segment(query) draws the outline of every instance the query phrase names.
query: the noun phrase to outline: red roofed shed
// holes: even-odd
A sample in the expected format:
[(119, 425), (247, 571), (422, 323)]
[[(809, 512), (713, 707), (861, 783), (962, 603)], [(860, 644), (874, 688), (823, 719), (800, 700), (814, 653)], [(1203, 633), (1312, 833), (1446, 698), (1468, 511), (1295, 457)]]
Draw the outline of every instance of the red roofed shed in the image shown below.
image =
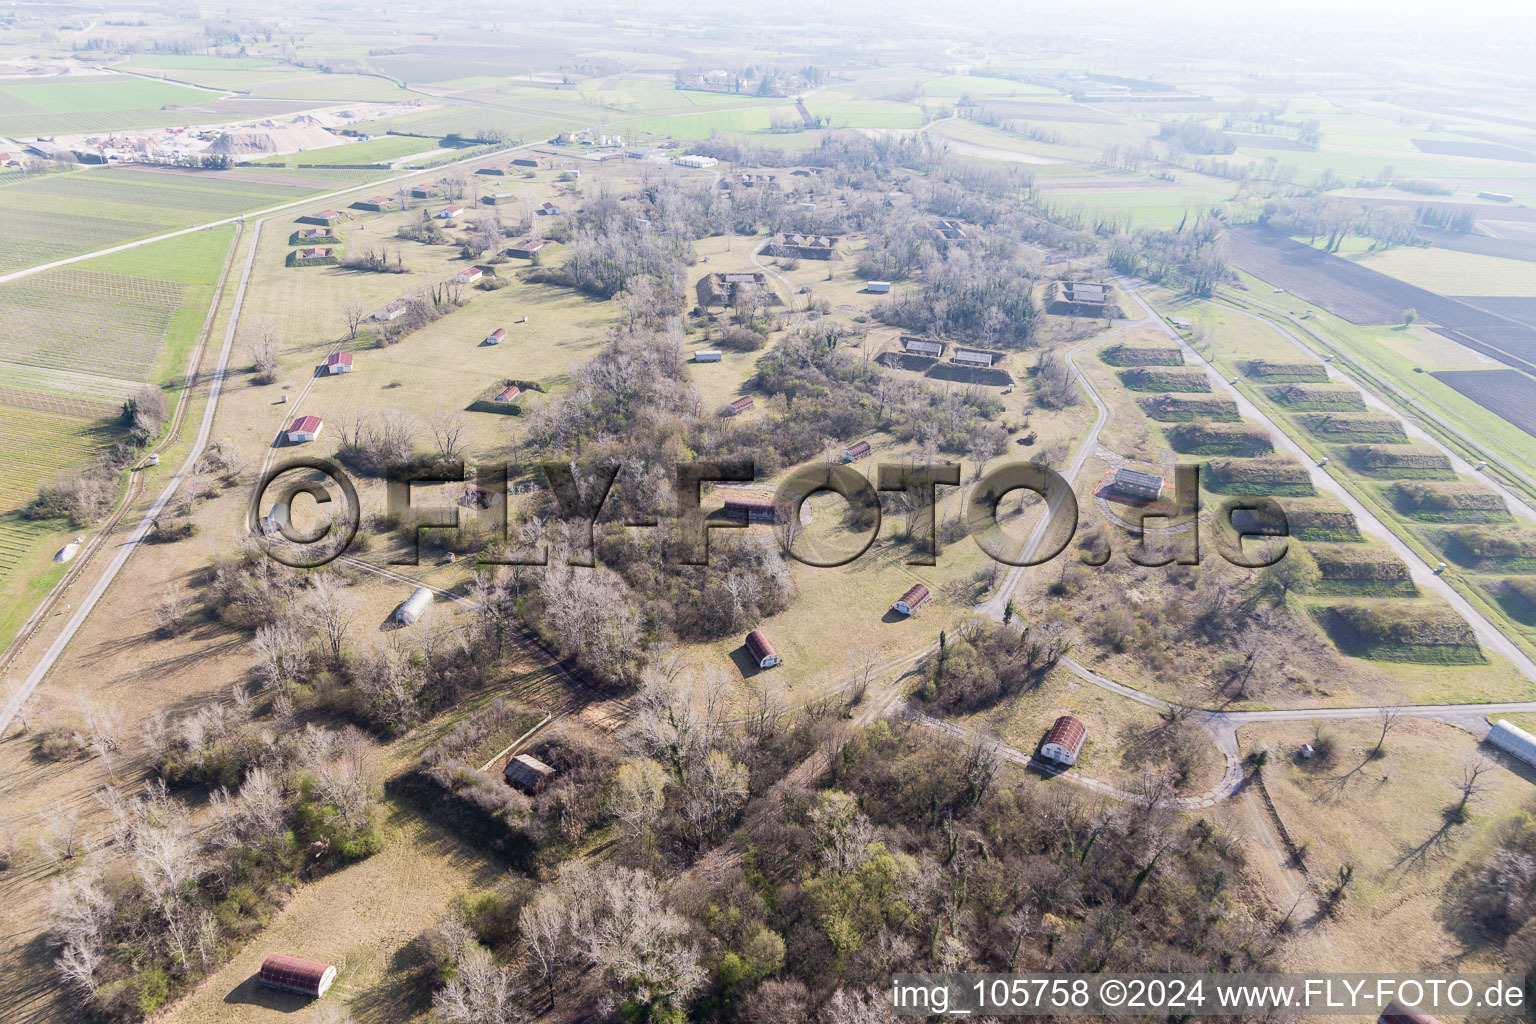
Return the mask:
[(259, 973), (259, 981), (263, 986), (317, 998), (322, 997), (335, 981), (337, 971), (334, 965), (284, 954), (271, 954), (264, 961)]
[(764, 669), (781, 664), (781, 657), (775, 650), (772, 644), (760, 630), (752, 630), (747, 634), (745, 643), (748, 650), (760, 669)]
[(915, 584), (893, 604), (894, 610), (905, 615), (913, 615), (930, 596), (929, 588), (921, 584)]
[(1065, 715), (1058, 718), (1046, 735), (1041, 748), (1041, 756), (1062, 765), (1069, 766), (1073, 765), (1079, 756), (1086, 737), (1086, 726), (1082, 721), (1072, 715)]

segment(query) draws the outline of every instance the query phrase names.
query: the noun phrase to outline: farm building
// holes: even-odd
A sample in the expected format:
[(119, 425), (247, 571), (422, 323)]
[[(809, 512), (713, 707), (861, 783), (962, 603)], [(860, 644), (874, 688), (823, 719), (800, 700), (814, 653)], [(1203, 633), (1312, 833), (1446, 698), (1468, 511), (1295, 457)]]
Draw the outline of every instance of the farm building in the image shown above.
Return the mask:
[(410, 187), (409, 194), (414, 198), (424, 199), (434, 197), (442, 191), (442, 186), (435, 184), (421, 184)]
[(352, 372), (354, 368), (354, 354), (337, 352), (328, 355), (325, 364), (327, 373), (332, 375)]
[(274, 504), (272, 508), (261, 522), (261, 530), (264, 535), (270, 535), (280, 532), (290, 523), (291, 512), (289, 504), (279, 502)]
[(483, 175), (494, 176), (506, 176), (509, 172), (509, 165), (503, 164), (496, 165), (479, 168), (475, 173)]
[(993, 353), (976, 350), (957, 349), (951, 360), (955, 363), (968, 366), (987, 367), (992, 366), (996, 358)]
[(930, 598), (929, 588), (921, 584), (913, 584), (893, 605), (893, 609), (899, 613), (910, 616), (915, 614), (920, 607)]
[(832, 260), (836, 255), (837, 237), (825, 235), (791, 233), (778, 236), (764, 248), (765, 254), (777, 258), (800, 258), (822, 260)]
[(315, 441), (323, 429), (323, 421), (319, 416), (308, 415), (297, 418), (291, 423), (286, 432), (286, 438), (289, 443), (303, 443)]
[(1536, 737), (1503, 719), (1494, 724), (1487, 738), (1489, 743), (1525, 762), (1536, 765)]
[(483, 343), (487, 345), (499, 345), (506, 336), (505, 328), (498, 327), (485, 338)]
[(511, 192), (499, 191), (482, 197), (481, 202), (486, 205), (493, 205), (491, 206), (514, 203), (516, 198)]
[(720, 362), (723, 356), (720, 350), (707, 349), (696, 351), (693, 356), (693, 362)]
[(405, 314), (408, 309), (408, 303), (403, 299), (390, 302), (370, 316), (373, 321), (385, 322), (393, 320)]
[(472, 284), (480, 280), (485, 276), (485, 271), (483, 267), (475, 266), (458, 271), (455, 275), (455, 279), (460, 282), (467, 284)]
[(302, 229), (299, 233), (300, 238), (306, 239), (329, 238), (331, 234), (328, 228), (316, 227)]
[(392, 209), (396, 202), (394, 196), (380, 195), (357, 201), (351, 205), (357, 208), (367, 211), (376, 212), (382, 212)]
[(434, 216), (439, 219), (451, 219), (462, 215), (466, 211), (463, 205), (455, 203), (445, 207)]
[(291, 992), (315, 998), (323, 997), (335, 981), (337, 970), (334, 965), (285, 954), (270, 954), (264, 960), (258, 976), (261, 985), (268, 988)]
[(1503, 203), (1509, 203), (1513, 202), (1513, 196), (1509, 194), (1486, 191), (1481, 191), (1477, 194), (1477, 198), (1485, 200)]
[(542, 215), (547, 216), (557, 216), (562, 214), (562, 209), (557, 204), (547, 201), (542, 204), (537, 212)]
[(871, 444), (867, 441), (860, 441), (846, 448), (845, 448), (842, 454), (843, 462), (847, 463), (855, 461), (869, 454), (872, 449)]
[(745, 519), (749, 521), (776, 523), (779, 517), (777, 509), (772, 501), (763, 499), (739, 498), (741, 499), (726, 499), (724, 503), (723, 514), (729, 517)]
[(961, 222), (953, 219), (941, 219), (936, 229), (940, 236), (947, 240), (957, 241), (966, 238), (966, 233)]
[(1110, 488), (1121, 494), (1144, 500), (1156, 500), (1161, 494), (1164, 484), (1164, 477), (1132, 470), (1122, 467), (1116, 471), (1110, 483)]
[(779, 665), (782, 659), (766, 636), (759, 630), (754, 629), (747, 634), (745, 643), (748, 650), (760, 669), (765, 669)]
[(943, 355), (946, 345), (942, 342), (926, 340), (909, 336), (903, 336), (901, 340), (906, 353), (931, 358), (937, 358)]
[(690, 154), (674, 158), (674, 163), (680, 166), (698, 169), (713, 167), (718, 163), (718, 159), (700, 155)]
[(865, 291), (874, 294), (886, 294), (890, 293), (892, 287), (890, 282), (882, 281), (869, 281), (866, 285)]
[(755, 404), (753, 398), (749, 396), (744, 396), (733, 401), (726, 406), (725, 415), (738, 415), (752, 408)]
[(1103, 304), (1107, 297), (1107, 287), (1101, 283), (1079, 282), (1063, 282), (1064, 295), (1067, 300), (1072, 302), (1092, 304)]
[(494, 396), (492, 401), (505, 404), (515, 402), (521, 393), (521, 389), (515, 385), (508, 385)]
[(529, 795), (536, 795), (554, 778), (557, 770), (529, 754), (519, 754), (509, 760), (503, 771), (504, 777), (507, 783)]
[(704, 275), (695, 287), (700, 307), (727, 306), (744, 294), (760, 295), (764, 304), (779, 305), (781, 301), (770, 285), (765, 274), (754, 272), (720, 272)]
[(317, 259), (325, 259), (331, 257), (333, 252), (332, 248), (320, 247), (309, 247), (298, 250), (298, 258), (302, 260)]
[(416, 623), (433, 602), (433, 592), (425, 587), (417, 587), (411, 594), (396, 610), (393, 617), (396, 623), (407, 626)]
[(301, 217), (301, 221), (329, 227), (344, 221), (348, 218), (343, 212), (335, 210), (326, 210)]
[(538, 165), (538, 160), (531, 158), (516, 158), (511, 161), (511, 165), (522, 167), (532, 167), (536, 168)]
[(534, 259), (548, 243), (544, 239), (526, 238), (511, 244), (505, 251), (505, 255), (516, 258)]
[(1056, 720), (1046, 735), (1041, 747), (1041, 757), (1064, 766), (1074, 765), (1079, 756), (1086, 737), (1086, 727), (1082, 721), (1072, 715), (1063, 715)]

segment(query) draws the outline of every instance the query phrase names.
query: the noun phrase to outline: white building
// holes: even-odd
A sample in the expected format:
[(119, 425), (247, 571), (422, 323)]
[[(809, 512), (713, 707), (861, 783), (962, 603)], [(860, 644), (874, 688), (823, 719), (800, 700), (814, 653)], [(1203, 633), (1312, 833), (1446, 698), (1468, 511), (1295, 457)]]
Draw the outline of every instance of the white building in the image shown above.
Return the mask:
[(694, 353), (693, 360), (696, 362), (720, 362), (722, 359), (722, 352), (718, 350), (699, 350)]
[(1532, 765), (1536, 765), (1536, 737), (1504, 720), (1500, 720), (1494, 724), (1487, 738), (1488, 742), (1509, 754)]
[(288, 442), (296, 444), (315, 441), (323, 429), (323, 420), (317, 416), (310, 415), (296, 418), (287, 430), (286, 435)]
[(1041, 757), (1060, 765), (1069, 766), (1074, 765), (1079, 756), (1086, 738), (1086, 726), (1082, 721), (1071, 715), (1063, 715), (1056, 720), (1041, 745)]
[(417, 622), (421, 616), (431, 605), (433, 601), (433, 592), (425, 587), (417, 587), (407, 599), (396, 610), (394, 616), (395, 622), (401, 625), (411, 625)]
[(710, 168), (718, 164), (718, 159), (700, 155), (690, 154), (674, 158), (674, 163), (680, 166), (698, 169)]

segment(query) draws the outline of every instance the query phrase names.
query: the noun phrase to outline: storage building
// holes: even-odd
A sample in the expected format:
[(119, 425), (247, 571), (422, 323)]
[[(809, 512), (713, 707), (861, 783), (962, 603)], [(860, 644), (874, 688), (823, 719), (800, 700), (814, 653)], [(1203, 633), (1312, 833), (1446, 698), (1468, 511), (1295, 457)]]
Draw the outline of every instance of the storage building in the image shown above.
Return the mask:
[(506, 335), (505, 329), (499, 327), (484, 339), (484, 344), (489, 345), (499, 345)]
[(942, 342), (926, 340), (913, 337), (903, 337), (902, 341), (905, 351), (909, 354), (932, 358), (937, 358), (943, 354), (944, 346)]
[(983, 367), (990, 367), (995, 359), (992, 353), (972, 350), (957, 349), (953, 357), (953, 362), (964, 365)]
[(868, 441), (861, 441), (850, 446), (843, 451), (843, 462), (847, 463), (855, 461), (871, 453), (872, 447)]
[(303, 443), (315, 441), (323, 429), (323, 420), (317, 416), (309, 415), (296, 418), (290, 425), (286, 433), (286, 437), (289, 443)]
[(1536, 737), (1505, 720), (1500, 720), (1494, 724), (1487, 738), (1489, 743), (1525, 762), (1536, 766)]
[(285, 954), (271, 954), (264, 960), (259, 973), (259, 981), (264, 987), (291, 992), (315, 998), (323, 997), (335, 981), (337, 970), (334, 965)]
[(1440, 1024), (1438, 1018), (1415, 1008), (1411, 1008), (1402, 1002), (1398, 997), (1394, 996), (1378, 1018), (1378, 1024)]
[(708, 349), (695, 351), (693, 358), (693, 362), (720, 362), (722, 358), (722, 352), (718, 350), (711, 350)]
[(515, 402), (521, 393), (521, 389), (515, 385), (509, 385), (493, 397), (493, 401), (497, 403), (511, 403)]
[(886, 294), (890, 292), (892, 287), (890, 282), (882, 281), (869, 281), (866, 285), (866, 291), (870, 293), (879, 294)]
[(326, 370), (330, 375), (353, 372), (354, 366), (354, 354), (337, 352), (327, 356), (326, 363)]
[(893, 604), (893, 609), (902, 614), (912, 616), (930, 597), (929, 588), (921, 584), (914, 584)]
[(724, 501), (723, 514), (729, 517), (759, 522), (777, 523), (779, 518), (777, 509), (772, 501), (763, 499), (737, 498)]
[(417, 587), (407, 599), (395, 610), (394, 619), (400, 625), (411, 625), (417, 622), (421, 616), (431, 605), (433, 601), (433, 592), (425, 587)]
[(745, 643), (750, 654), (761, 670), (779, 665), (782, 659), (766, 636), (759, 630), (753, 630), (747, 634)]
[(555, 769), (531, 755), (519, 754), (509, 760), (504, 769), (504, 777), (508, 784), (530, 795), (537, 795), (557, 773)]
[(1116, 492), (1132, 497), (1145, 500), (1155, 500), (1160, 497), (1164, 484), (1164, 477), (1120, 467), (1115, 473), (1110, 486)]
[(746, 396), (732, 401), (726, 408), (726, 415), (738, 415), (752, 408), (755, 404), (752, 397)]
[(1041, 757), (1064, 766), (1070, 766), (1076, 763), (1086, 737), (1086, 727), (1082, 721), (1071, 715), (1065, 715), (1058, 718), (1046, 735), (1041, 747)]

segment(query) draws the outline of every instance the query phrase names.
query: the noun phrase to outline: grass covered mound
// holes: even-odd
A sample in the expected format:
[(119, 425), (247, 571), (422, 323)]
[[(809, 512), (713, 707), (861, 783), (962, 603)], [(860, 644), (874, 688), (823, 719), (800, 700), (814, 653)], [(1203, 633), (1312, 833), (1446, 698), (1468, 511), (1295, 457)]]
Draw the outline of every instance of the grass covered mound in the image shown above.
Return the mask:
[(1373, 600), (1310, 608), (1311, 613), (1340, 651), (1348, 655), (1372, 660), (1429, 664), (1480, 664), (1486, 661), (1471, 627), (1446, 605), (1390, 600)]
[(1493, 589), (1493, 595), (1507, 614), (1516, 620), (1527, 625), (1536, 625), (1536, 578), (1507, 578), (1498, 582)]
[(1312, 434), (1327, 442), (1352, 442), (1385, 444), (1406, 443), (1408, 439), (1401, 422), (1393, 417), (1381, 414), (1315, 413), (1301, 416), (1300, 421)]
[(1386, 491), (1395, 508), (1403, 514), (1420, 521), (1454, 523), (1507, 523), (1513, 520), (1501, 495), (1478, 485), (1459, 480), (1447, 482), (1421, 482), (1392, 484)]
[(1275, 450), (1270, 436), (1263, 428), (1244, 423), (1211, 423), (1202, 422), (1179, 425), (1166, 430), (1171, 448), (1180, 453), (1193, 455), (1254, 457), (1272, 454)]
[(1363, 397), (1359, 391), (1347, 384), (1318, 384), (1290, 383), (1266, 387), (1266, 392), (1273, 401), (1296, 411), (1324, 411), (1363, 412), (1366, 408)]
[(1248, 376), (1262, 382), (1275, 384), (1296, 382), (1305, 383), (1327, 383), (1329, 379), (1325, 364), (1306, 361), (1264, 360), (1255, 360), (1246, 364), (1244, 369)]
[(1448, 455), (1428, 445), (1392, 445), (1354, 444), (1349, 447), (1346, 458), (1350, 466), (1361, 473), (1379, 478), (1401, 480), (1454, 480), (1456, 475)]
[(1473, 526), (1465, 526), (1439, 532), (1440, 545), (1447, 557), (1461, 565), (1479, 569), (1526, 573), (1536, 573), (1536, 528), (1493, 528)]
[(1282, 497), (1278, 501), (1286, 515), (1290, 535), (1304, 541), (1345, 543), (1362, 541), (1354, 514), (1330, 495), (1310, 498)]
[(1208, 420), (1222, 422), (1238, 422), (1241, 418), (1236, 401), (1230, 398), (1216, 395), (1190, 395), (1163, 394), (1138, 398), (1138, 403), (1148, 417), (1161, 422), (1192, 422), (1198, 420)]
[(1205, 372), (1197, 368), (1157, 366), (1144, 366), (1121, 371), (1119, 375), (1124, 385), (1131, 390), (1141, 392), (1192, 392), (1199, 393), (1210, 392), (1212, 388), (1209, 378)]
[(1323, 580), (1315, 589), (1315, 593), (1386, 597), (1397, 596), (1417, 596), (1418, 590), (1405, 563), (1385, 546), (1357, 544), (1321, 544), (1308, 547), (1320, 571)]
[(1202, 479), (1207, 490), (1214, 493), (1268, 496), (1309, 496), (1316, 493), (1308, 469), (1290, 455), (1278, 454), (1259, 458), (1217, 458), (1207, 463)]
[(1138, 345), (1123, 343), (1106, 348), (1099, 356), (1103, 362), (1116, 367), (1168, 366), (1179, 367), (1185, 365), (1181, 350), (1175, 345)]

